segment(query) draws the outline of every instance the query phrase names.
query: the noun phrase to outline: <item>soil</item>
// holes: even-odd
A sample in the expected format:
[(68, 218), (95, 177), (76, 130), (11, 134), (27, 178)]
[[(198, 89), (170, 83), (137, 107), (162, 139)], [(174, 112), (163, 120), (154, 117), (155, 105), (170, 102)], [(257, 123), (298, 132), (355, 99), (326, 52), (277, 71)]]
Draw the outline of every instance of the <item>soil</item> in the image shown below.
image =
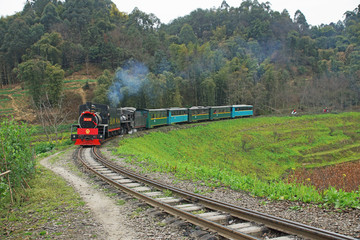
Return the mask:
[(289, 181), (295, 181), (302, 183), (307, 183), (312, 185), (316, 187), (317, 189), (322, 190), (328, 189), (331, 185), (337, 189), (342, 189), (349, 192), (359, 190), (360, 182), (360, 160), (356, 161), (343, 163), (330, 166), (322, 167), (311, 169), (304, 169), (296, 170), (290, 177)]

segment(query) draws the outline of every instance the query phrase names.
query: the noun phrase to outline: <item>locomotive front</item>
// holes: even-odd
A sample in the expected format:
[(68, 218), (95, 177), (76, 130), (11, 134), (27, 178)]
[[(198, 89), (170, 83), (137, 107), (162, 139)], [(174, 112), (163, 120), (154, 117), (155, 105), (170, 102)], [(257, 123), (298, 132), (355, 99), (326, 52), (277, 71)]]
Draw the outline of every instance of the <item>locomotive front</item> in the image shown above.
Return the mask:
[(75, 145), (91, 146), (96, 145), (100, 145), (100, 140), (105, 139), (107, 123), (108, 123), (109, 110), (107, 105), (87, 103), (79, 106), (79, 114), (78, 125), (72, 125), (72, 133), (75, 126), (77, 130), (77, 134), (71, 134), (71, 140), (76, 141)]

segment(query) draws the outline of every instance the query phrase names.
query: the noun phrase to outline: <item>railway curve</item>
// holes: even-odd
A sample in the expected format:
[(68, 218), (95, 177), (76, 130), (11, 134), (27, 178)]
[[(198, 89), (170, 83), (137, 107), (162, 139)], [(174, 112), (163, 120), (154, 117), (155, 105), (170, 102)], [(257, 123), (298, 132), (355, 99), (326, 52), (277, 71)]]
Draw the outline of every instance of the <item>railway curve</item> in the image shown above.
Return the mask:
[[(270, 239), (278, 240), (295, 239), (307, 238), (305, 239), (355, 239), (355, 238), (331, 232), (299, 223), (276, 217), (222, 202), (157, 182), (128, 170), (122, 168), (101, 156), (98, 148), (95, 147), (91, 148), (79, 148), (77, 151), (77, 158), (85, 168), (105, 181), (113, 185), (117, 188), (135, 197), (144, 201), (151, 206), (159, 208), (166, 212), (210, 231), (215, 232), (224, 237), (231, 239), (269, 239), (268, 236), (276, 236)], [(166, 196), (166, 192), (171, 192), (171, 196)], [(275, 233), (270, 233), (274, 230)]]

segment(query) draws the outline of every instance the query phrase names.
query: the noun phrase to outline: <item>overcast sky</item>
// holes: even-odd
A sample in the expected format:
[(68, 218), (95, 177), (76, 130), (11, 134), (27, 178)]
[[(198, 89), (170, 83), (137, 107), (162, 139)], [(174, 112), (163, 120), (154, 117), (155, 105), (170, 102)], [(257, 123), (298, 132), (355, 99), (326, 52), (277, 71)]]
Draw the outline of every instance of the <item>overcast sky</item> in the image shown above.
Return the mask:
[[(357, 0), (269, 0), (272, 9), (280, 12), (284, 9), (288, 10), (291, 17), (293, 18), (295, 12), (299, 9), (305, 16), (309, 25), (319, 25), (323, 23), (326, 24), (340, 20), (344, 20), (343, 14), (347, 11), (353, 11), (360, 2)], [(187, 15), (192, 11), (198, 8), (207, 9), (220, 6), (223, 0), (113, 0), (120, 11), (130, 13), (136, 7), (146, 13), (153, 13), (160, 19), (162, 23), (168, 23), (172, 20), (178, 17)], [(24, 5), (27, 0), (0, 0), (0, 15), (3, 16), (12, 15), (16, 12), (22, 11)], [(229, 5), (235, 7), (240, 6), (242, 0), (226, 0)], [(257, 0), (260, 2), (267, 2), (262, 0)]]

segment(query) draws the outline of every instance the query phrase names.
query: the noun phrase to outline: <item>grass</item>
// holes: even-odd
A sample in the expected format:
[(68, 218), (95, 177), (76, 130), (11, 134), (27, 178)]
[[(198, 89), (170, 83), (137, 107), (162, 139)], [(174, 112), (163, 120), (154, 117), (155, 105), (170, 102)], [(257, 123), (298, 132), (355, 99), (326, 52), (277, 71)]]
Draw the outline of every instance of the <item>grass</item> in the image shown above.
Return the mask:
[[(319, 191), (309, 184), (295, 183), (284, 183), (284, 179), (290, 174), (292, 169), (318, 167), (360, 159), (360, 151), (358, 151), (360, 142), (358, 122), (360, 121), (360, 113), (345, 113), (295, 117), (263, 117), (220, 121), (207, 124), (193, 125), (188, 129), (166, 132), (154, 131), (137, 138), (129, 137), (121, 141), (117, 153), (123, 156), (128, 156), (128, 161), (138, 164), (151, 171), (171, 172), (181, 178), (206, 181), (210, 185), (215, 186), (224, 185), (236, 190), (245, 190), (256, 196), (266, 197), (272, 200), (300, 200), (306, 202), (317, 202), (339, 206), (360, 207), (358, 189), (351, 193), (347, 193), (336, 190)], [(334, 195), (339, 194), (338, 199), (345, 195), (349, 201), (341, 200), (341, 204), (337, 204)]]
[[(59, 225), (70, 226), (73, 220), (72, 217), (78, 218), (88, 213), (82, 208), (85, 204), (79, 196), (63, 179), (52, 172), (39, 166), (35, 178), (28, 182), (31, 188), (21, 194), (27, 197), (21, 201), (17, 201), (16, 205), (12, 207), (5, 203), (0, 205), (0, 238), (7, 237), (14, 239), (38, 239), (43, 237), (50, 238), (55, 238), (55, 236), (63, 235), (63, 232), (48, 232), (44, 230), (44, 226), (50, 225)], [(20, 189), (16, 192), (20, 193)]]

